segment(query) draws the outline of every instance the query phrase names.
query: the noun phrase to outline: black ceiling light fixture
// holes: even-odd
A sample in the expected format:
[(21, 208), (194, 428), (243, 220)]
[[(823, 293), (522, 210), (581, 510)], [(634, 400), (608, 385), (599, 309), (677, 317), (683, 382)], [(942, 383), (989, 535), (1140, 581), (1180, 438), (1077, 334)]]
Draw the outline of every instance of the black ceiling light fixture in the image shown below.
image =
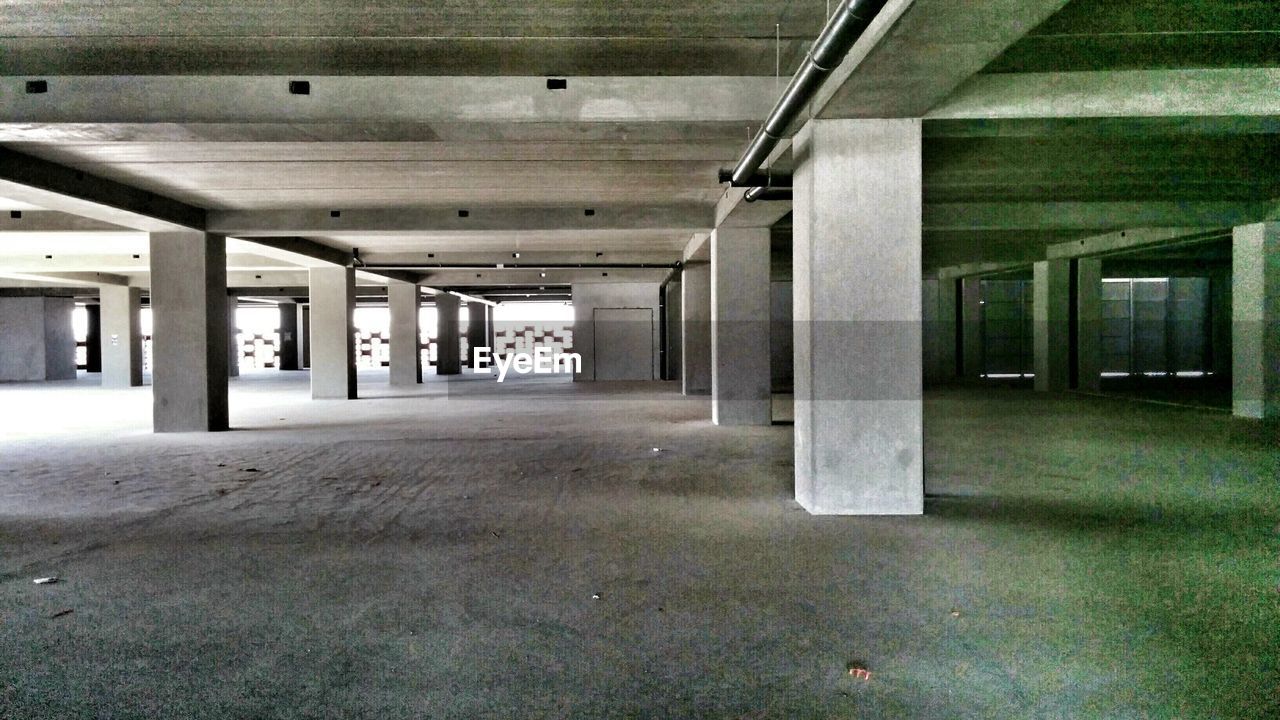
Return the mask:
[(469, 218), (470, 214), (469, 210), (458, 210), (458, 218)]
[(44, 94), (48, 92), (48, 84), (47, 80), (40, 79), (42, 80), (27, 80), (25, 83), (25, 90), (26, 94)]
[(10, 212), (10, 218), (16, 220), (22, 219), (22, 211), (15, 210)]
[(288, 84), (289, 93), (293, 95), (311, 95), (311, 85), (309, 81), (303, 80), (291, 80)]
[(547, 89), (553, 91), (566, 90), (568, 82), (566, 78), (547, 78), (546, 84)]

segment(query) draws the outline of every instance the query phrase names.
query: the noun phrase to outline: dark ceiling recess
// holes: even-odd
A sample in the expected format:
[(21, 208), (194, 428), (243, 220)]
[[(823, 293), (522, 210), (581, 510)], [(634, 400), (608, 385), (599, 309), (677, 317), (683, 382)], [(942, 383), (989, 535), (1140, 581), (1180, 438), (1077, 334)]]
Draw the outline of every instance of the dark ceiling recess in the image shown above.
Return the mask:
[(311, 91), (311, 86), (309, 81), (297, 80), (292, 80), (288, 85), (290, 94), (297, 95), (310, 95)]
[(548, 90), (563, 90), (567, 89), (567, 78), (548, 78), (546, 81), (546, 86)]
[(340, 218), (341, 216), (341, 211), (337, 210), (334, 210), (330, 211), (330, 217), (333, 218)]
[(468, 210), (459, 210), (458, 213), (458, 217), (463, 218), (468, 218), (470, 214)]
[(17, 220), (22, 218), (22, 211), (10, 211), (10, 218)]
[(25, 84), (25, 92), (28, 94), (43, 94), (48, 92), (48, 82), (45, 80), (28, 80)]

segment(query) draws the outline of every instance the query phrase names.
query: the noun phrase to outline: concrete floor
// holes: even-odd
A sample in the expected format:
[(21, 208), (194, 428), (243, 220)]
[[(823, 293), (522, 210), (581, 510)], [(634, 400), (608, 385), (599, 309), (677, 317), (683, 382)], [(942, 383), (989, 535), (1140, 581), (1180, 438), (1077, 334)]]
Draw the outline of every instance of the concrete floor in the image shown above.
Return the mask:
[[(232, 384), (232, 433), (152, 436), (148, 388), (111, 392), (76, 383), (0, 388), (0, 718), (292, 718), (315, 717), (1143, 718), (1275, 717), (1280, 711), (1280, 516), (1278, 431), (1217, 413), (1079, 396), (1046, 397), (1015, 390), (948, 389), (929, 394), (926, 404), (928, 515), (922, 518), (814, 518), (791, 501), (791, 426), (723, 429), (709, 424), (706, 398), (681, 398), (672, 384), (584, 385), (536, 380), (503, 384), (464, 379), (404, 391), (365, 375), (361, 401), (310, 401), (305, 374), (248, 374)], [(870, 668), (870, 681), (849, 676), (850, 663)], [(63, 578), (56, 586), (31, 583), (46, 574)]]

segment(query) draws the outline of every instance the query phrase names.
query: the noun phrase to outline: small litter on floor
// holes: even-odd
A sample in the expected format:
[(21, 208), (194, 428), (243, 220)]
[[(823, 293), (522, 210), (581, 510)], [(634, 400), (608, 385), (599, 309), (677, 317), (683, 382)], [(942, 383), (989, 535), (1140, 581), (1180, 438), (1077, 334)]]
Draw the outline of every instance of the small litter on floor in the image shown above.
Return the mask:
[(65, 609), (49, 616), (49, 619), (55, 619), (63, 617), (72, 614), (74, 611), (71, 609)]
[(593, 599), (597, 600), (601, 599), (601, 594), (597, 593), (593, 593), (592, 598)]
[(950, 615), (954, 618), (958, 618), (962, 615), (961, 614), (960, 610), (954, 608), (950, 611)]
[(864, 663), (857, 661), (853, 661), (848, 664), (848, 674), (856, 679), (869, 681), (871, 678), (871, 673)]
[(653, 452), (662, 452), (662, 449), (657, 447), (653, 447)]
[(260, 472), (259, 469), (255, 468), (246, 468), (241, 471), (248, 473), (255, 473)]
[(59, 580), (59, 578), (55, 576), (48, 577), (43, 577), (34, 579), (34, 584), (41, 585), (47, 585), (56, 584)]

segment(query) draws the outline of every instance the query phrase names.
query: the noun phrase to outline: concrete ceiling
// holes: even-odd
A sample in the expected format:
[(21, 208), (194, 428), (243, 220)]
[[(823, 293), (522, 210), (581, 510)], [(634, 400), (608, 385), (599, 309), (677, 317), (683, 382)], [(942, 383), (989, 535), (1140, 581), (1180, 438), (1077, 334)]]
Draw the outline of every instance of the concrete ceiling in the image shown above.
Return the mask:
[[(10, 4), (0, 22), (0, 143), (12, 150), (221, 214), (222, 221), (275, 221), (284, 212), (343, 213), (343, 222), (330, 225), (294, 214), (257, 234), (299, 235), (334, 249), (393, 263), (492, 262), (518, 250), (544, 262), (591, 262), (601, 253), (633, 262), (675, 262), (701, 223), (651, 221), (654, 216), (689, 217), (688, 207), (711, 209), (724, 193), (715, 171), (735, 160), (777, 96), (776, 67), (789, 76), (836, 0), (611, 3), (598, 0), (542, 0), (521, 4), (456, 0), (416, 5), (388, 2), (202, 3), (199, 9), (158, 0), (100, 2), (87, 7), (45, 0)], [(1280, 5), (1268, 0), (892, 0), (811, 109), (823, 118), (925, 116), (925, 268), (983, 261), (1030, 261), (1054, 244), (1136, 224), (1221, 227), (1268, 212), (1280, 195), (1280, 104), (1270, 70), (1280, 67)], [(598, 209), (601, 226), (546, 222), (560, 212), (577, 217)], [(1189, 90), (1183, 105), (1148, 107), (1171, 88)], [(473, 211), (474, 228), (436, 219), (465, 207)], [(47, 77), (48, 93), (27, 95), (23, 82)], [(311, 95), (290, 95), (290, 79), (310, 81)], [(32, 210), (32, 204), (0, 199), (0, 210)], [(548, 76), (569, 78), (563, 92), (545, 87)], [(418, 219), (419, 227), (395, 223), (396, 214)]]

